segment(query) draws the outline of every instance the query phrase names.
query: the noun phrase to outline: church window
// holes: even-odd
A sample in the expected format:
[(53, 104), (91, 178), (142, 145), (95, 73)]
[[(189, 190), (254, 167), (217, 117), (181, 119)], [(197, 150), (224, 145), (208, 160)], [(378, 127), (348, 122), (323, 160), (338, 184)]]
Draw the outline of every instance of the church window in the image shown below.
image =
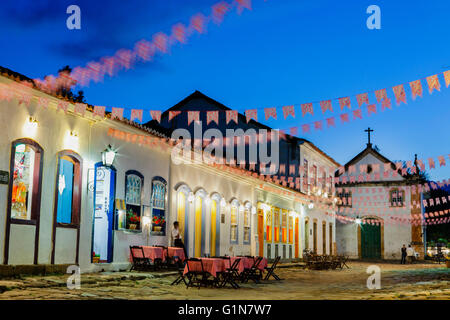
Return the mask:
[(404, 206), (405, 196), (405, 192), (404, 190), (400, 190), (396, 188), (390, 190), (390, 205), (391, 207), (395, 207)]

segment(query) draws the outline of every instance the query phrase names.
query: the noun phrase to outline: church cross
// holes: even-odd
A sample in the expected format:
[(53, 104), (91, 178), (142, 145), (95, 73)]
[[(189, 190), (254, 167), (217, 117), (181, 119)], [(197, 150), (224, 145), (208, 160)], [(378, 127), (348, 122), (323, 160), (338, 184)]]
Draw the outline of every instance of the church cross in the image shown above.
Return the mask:
[(368, 129), (364, 130), (364, 131), (368, 133), (368, 145), (370, 145), (371, 144), (370, 139), (370, 133), (374, 131), (375, 130), (370, 129), (370, 126)]

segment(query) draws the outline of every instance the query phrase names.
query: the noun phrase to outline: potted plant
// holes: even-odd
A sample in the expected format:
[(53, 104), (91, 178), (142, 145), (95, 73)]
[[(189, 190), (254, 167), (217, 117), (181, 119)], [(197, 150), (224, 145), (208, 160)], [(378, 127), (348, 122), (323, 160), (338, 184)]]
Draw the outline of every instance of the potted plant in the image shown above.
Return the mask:
[(128, 229), (135, 230), (140, 222), (140, 217), (130, 209), (130, 210), (127, 211), (127, 221)]

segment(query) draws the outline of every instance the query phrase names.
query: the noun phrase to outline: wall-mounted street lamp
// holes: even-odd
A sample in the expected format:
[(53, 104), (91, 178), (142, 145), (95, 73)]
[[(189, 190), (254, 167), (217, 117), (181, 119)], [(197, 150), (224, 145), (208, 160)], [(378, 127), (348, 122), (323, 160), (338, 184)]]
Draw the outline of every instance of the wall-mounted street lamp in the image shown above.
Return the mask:
[(313, 209), (314, 208), (314, 204), (312, 200), (308, 205), (309, 210), (310, 209)]
[(105, 149), (102, 153), (102, 161), (104, 166), (108, 167), (112, 166), (116, 155), (116, 152), (112, 149), (111, 145), (108, 145), (107, 149)]
[(361, 219), (357, 218), (356, 220), (355, 218), (355, 223), (360, 225), (362, 223)]

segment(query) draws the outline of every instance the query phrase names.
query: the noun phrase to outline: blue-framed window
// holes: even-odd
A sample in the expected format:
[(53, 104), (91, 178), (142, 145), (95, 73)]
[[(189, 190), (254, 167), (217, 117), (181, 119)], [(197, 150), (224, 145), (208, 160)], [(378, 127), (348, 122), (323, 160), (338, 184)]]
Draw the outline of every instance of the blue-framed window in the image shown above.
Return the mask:
[(151, 197), (152, 215), (151, 234), (165, 236), (166, 222), (166, 218), (165, 214), (166, 208), (166, 200), (167, 184), (166, 180), (160, 177), (155, 177), (152, 181), (152, 192)]
[(137, 230), (141, 229), (142, 193), (143, 188), (144, 184), (144, 176), (139, 172), (135, 170), (128, 170), (125, 174), (125, 195), (126, 217), (126, 229)]

